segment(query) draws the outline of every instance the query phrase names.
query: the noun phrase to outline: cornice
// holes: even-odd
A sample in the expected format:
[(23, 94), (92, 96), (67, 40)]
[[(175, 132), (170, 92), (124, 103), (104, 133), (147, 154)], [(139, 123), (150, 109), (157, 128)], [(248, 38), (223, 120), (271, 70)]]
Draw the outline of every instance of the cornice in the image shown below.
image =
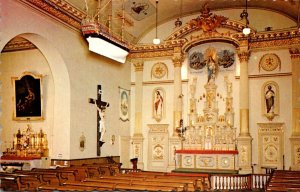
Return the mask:
[[(178, 29), (170, 35), (167, 39), (168, 40), (172, 40), (184, 38), (186, 35), (195, 31), (199, 30), (200, 29), (195, 26), (191, 26), (188, 24), (185, 25)], [(245, 26), (245, 25), (238, 22), (232, 21), (233, 20), (228, 20), (224, 22), (221, 25), (222, 28), (232, 29), (233, 30), (237, 32), (235, 33), (241, 33), (242, 31), (242, 30)], [(245, 37), (242, 33), (240, 36), (240, 37), (245, 38)], [(254, 29), (251, 30), (254, 31)]]
[(77, 9), (66, 1), (64, 0), (46, 0), (48, 1), (42, 0), (18, 0), (21, 2), (35, 9), (36, 10), (40, 11), (51, 17), (56, 19), (73, 28), (80, 30), (81, 22), (82, 19), (85, 18), (86, 14)]
[[(249, 43), (249, 48), (252, 50), (256, 50), (263, 49), (267, 47), (274, 48), (285, 48), (292, 45), (300, 45), (300, 33), (296, 28), (294, 29), (277, 31), (259, 32), (254, 32), (247, 37), (241, 33), (244, 26), (242, 23), (228, 20), (222, 22), (220, 27), (234, 30), (236, 32), (230, 32), (220, 33), (216, 32), (212, 33), (208, 33), (204, 35), (199, 35), (197, 38), (194, 34), (190, 40), (185, 37), (192, 32), (198, 30), (200, 31), (198, 27), (187, 24), (173, 32), (161, 45), (154, 45), (150, 44), (144, 45), (138, 45), (130, 47), (130, 54), (129, 58), (141, 58), (158, 57), (173, 56), (173, 47), (185, 47), (186, 51), (193, 43), (198, 44), (210, 41), (214, 42), (217, 41), (225, 41), (234, 42), (234, 44), (239, 45), (238, 42), (243, 41), (248, 39)], [(86, 14), (73, 6), (65, 0), (17, 0), (51, 17), (76, 30), (81, 31), (81, 22), (86, 16)]]

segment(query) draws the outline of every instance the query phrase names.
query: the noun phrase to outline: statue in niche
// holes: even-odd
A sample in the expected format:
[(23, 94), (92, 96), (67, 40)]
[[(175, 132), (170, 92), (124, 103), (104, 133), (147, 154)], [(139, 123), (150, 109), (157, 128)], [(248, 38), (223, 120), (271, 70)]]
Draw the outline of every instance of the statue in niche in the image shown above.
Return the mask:
[(268, 120), (272, 121), (274, 117), (279, 115), (279, 89), (277, 83), (273, 81), (269, 81), (264, 84), (262, 88), (262, 93), (263, 113), (268, 119)]
[(216, 63), (214, 59), (210, 56), (209, 57), (207, 61), (207, 65), (208, 79), (207, 83), (210, 84), (210, 83), (214, 83), (216, 76)]
[(207, 84), (214, 84), (217, 75), (218, 69), (217, 61), (216, 59), (217, 57), (215, 48), (210, 47), (205, 50), (205, 57), (206, 61), (207, 73), (208, 77)]
[(266, 106), (267, 113), (273, 113), (274, 111), (275, 97), (275, 93), (272, 89), (272, 86), (270, 85), (269, 84), (267, 90), (265, 94)]

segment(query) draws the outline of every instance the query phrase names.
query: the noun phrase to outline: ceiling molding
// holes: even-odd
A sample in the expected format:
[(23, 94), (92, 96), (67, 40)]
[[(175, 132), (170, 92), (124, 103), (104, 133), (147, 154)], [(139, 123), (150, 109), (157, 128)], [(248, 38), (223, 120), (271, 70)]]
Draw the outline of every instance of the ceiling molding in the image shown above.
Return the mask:
[(81, 21), (85, 16), (85, 14), (63, 0), (18, 0), (21, 2), (29, 6), (34, 9), (39, 11), (73, 28), (77, 30), (80, 30), (81, 25)]

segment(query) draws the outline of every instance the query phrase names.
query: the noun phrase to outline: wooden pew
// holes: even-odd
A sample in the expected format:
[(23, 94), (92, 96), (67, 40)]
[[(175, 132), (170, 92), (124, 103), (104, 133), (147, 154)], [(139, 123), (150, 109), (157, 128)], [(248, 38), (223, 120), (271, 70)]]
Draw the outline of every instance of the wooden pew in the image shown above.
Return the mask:
[(271, 175), (269, 180), (267, 184), (266, 191), (300, 191), (300, 171), (289, 171), (279, 170), (275, 170)]
[(88, 173), (88, 169), (86, 167), (80, 166), (73, 166), (69, 167), (58, 167), (55, 169), (60, 170), (66, 170), (75, 171), (75, 181), (81, 181), (88, 177), (89, 176)]
[(96, 188), (98, 187), (81, 186), (64, 186), (66, 185), (58, 186), (47, 185), (43, 185), (39, 187), (38, 186), (38, 191), (52, 192), (53, 191), (99, 191), (104, 190), (106, 189)]
[(74, 181), (72, 182), (67, 182), (63, 183), (63, 186), (73, 187), (77, 186), (82, 187), (92, 187), (97, 189), (98, 191), (99, 189), (106, 190), (115, 190), (115, 188), (116, 184), (114, 183), (109, 183), (93, 182), (87, 182), (83, 181), (83, 182)]
[(148, 191), (177, 191), (177, 188), (173, 186), (161, 186), (153, 184), (152, 185), (146, 184), (140, 184), (120, 183), (115, 183), (95, 182), (88, 182), (82, 181), (84, 182), (67, 182), (62, 185), (65, 186), (72, 186), (91, 187), (95, 187), (98, 189), (100, 188), (108, 190), (129, 190)]
[(0, 174), (1, 184), (1, 189), (2, 187), (5, 191), (24, 190), (36, 190), (36, 188), (42, 184), (41, 180), (39, 176), (39, 175), (30, 174), (14, 173), (2, 173)]
[(61, 169), (44, 169), (38, 168), (34, 168), (30, 171), (32, 172), (45, 173), (43, 172), (50, 173), (56, 173), (57, 176), (59, 180), (59, 183), (57, 184), (61, 184), (66, 181), (75, 181), (76, 179), (76, 175), (78, 174), (78, 170)]
[(22, 189), (20, 181), (20, 177), (18, 175), (14, 174), (12, 174), (0, 173), (0, 190), (3, 189), (1, 190), (8, 191), (16, 191), (16, 190), (20, 191)]
[[(122, 184), (139, 185), (143, 185), (143, 186), (147, 185), (152, 186), (160, 186), (175, 187), (179, 190), (183, 191), (187, 191), (188, 187), (187, 183), (182, 183), (174, 182), (168, 181), (170, 182), (162, 182), (158, 180), (157, 182), (150, 181), (144, 180), (139, 178), (139, 179), (128, 177), (127, 178), (121, 177), (122, 178), (116, 177), (112, 177), (114, 178), (108, 178), (90, 179), (88, 178), (82, 182), (93, 183), (107, 183)], [(192, 189), (193, 191), (193, 188)]]

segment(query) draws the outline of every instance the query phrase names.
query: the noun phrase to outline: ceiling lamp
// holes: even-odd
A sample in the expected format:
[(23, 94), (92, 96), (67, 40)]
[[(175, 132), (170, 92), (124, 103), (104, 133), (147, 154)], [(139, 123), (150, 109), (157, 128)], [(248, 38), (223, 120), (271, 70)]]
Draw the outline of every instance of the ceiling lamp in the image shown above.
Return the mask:
[(181, 26), (182, 26), (182, 20), (181, 22), (182, 16), (182, 0), (180, 0), (180, 18), (179, 16), (175, 22), (175, 27), (177, 28)]
[(246, 9), (244, 9), (242, 13), (241, 12), (240, 16), (242, 20), (245, 20), (246, 24), (246, 25), (243, 29), (243, 34), (245, 35), (249, 35), (251, 31), (248, 25), (249, 25), (248, 15), (247, 8), (247, 1), (249, 0), (246, 0)]
[(156, 35), (154, 39), (153, 40), (153, 44), (157, 45), (160, 44), (160, 40), (157, 35), (157, 31), (158, 17), (158, 1), (160, 0), (156, 0)]
[(299, 33), (300, 31), (300, 14), (299, 16), (300, 12), (300, 1), (298, 1), (298, 8), (297, 21), (297, 26)]

